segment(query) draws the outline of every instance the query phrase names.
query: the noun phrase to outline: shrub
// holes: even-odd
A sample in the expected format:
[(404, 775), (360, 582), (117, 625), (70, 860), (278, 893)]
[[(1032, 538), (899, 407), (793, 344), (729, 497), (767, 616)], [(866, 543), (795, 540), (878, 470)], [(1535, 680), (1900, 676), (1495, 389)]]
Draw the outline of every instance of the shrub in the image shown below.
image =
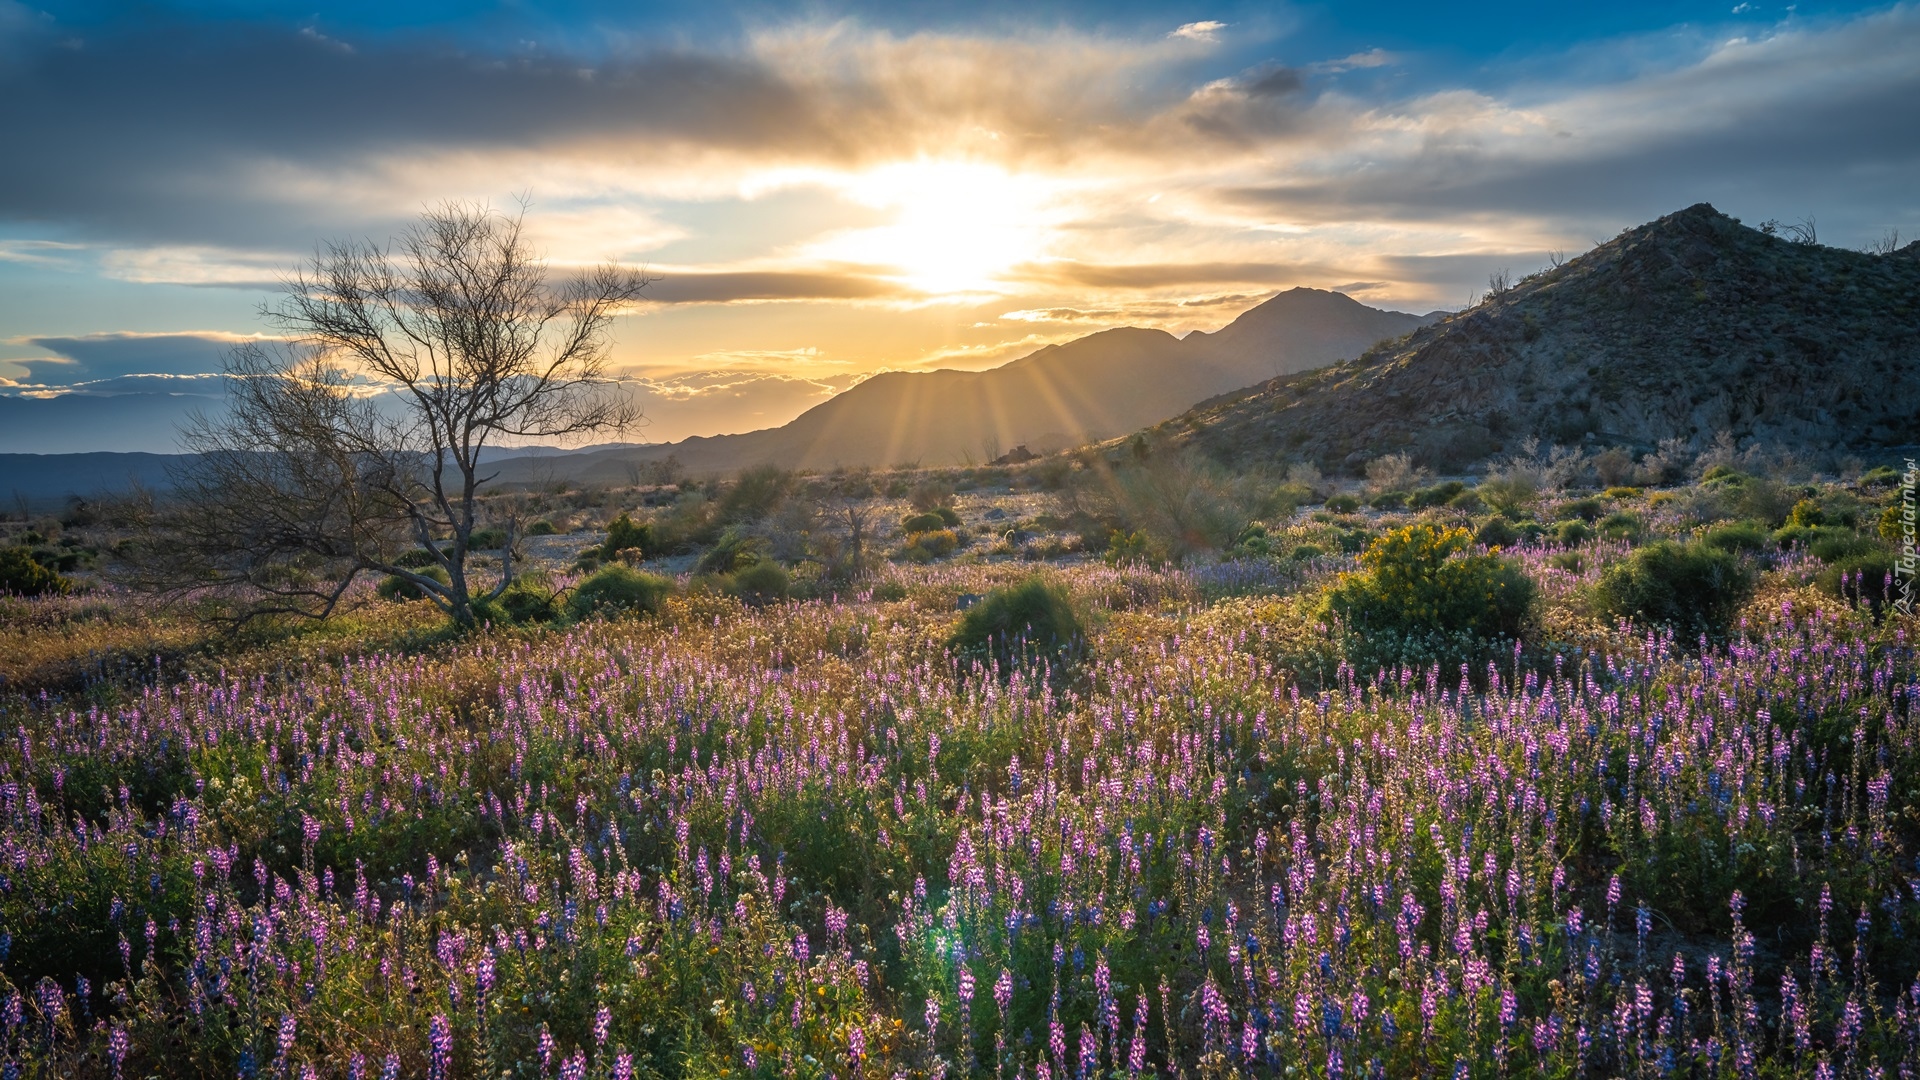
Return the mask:
[(1896, 560), (1891, 552), (1875, 547), (1870, 550), (1851, 555), (1830, 563), (1815, 579), (1816, 586), (1829, 595), (1878, 611), (1882, 610), (1897, 593), (1894, 587)]
[(934, 508), (932, 513), (938, 516), (945, 526), (951, 528), (960, 527), (961, 519), (955, 510), (951, 506), (943, 505)]
[(1905, 509), (1897, 502), (1885, 509), (1879, 518), (1877, 530), (1882, 538), (1892, 541), (1899, 542), (1905, 539), (1908, 522)]
[(1604, 504), (1597, 497), (1586, 497), (1568, 502), (1562, 508), (1562, 512), (1589, 524), (1598, 520), (1605, 512)]
[(483, 529), (476, 529), (469, 534), (468, 549), (477, 551), (498, 550), (507, 544), (507, 534), (505, 530), (497, 527), (490, 527)]
[(493, 604), (507, 621), (515, 623), (543, 623), (553, 620), (559, 613), (555, 594), (540, 582), (523, 578), (515, 581)]
[(1144, 531), (1126, 531), (1115, 529), (1110, 532), (1104, 550), (1104, 559), (1107, 565), (1115, 567), (1133, 565), (1162, 566), (1171, 560), (1169, 552)]
[(1640, 517), (1632, 513), (1624, 511), (1618, 511), (1607, 516), (1597, 523), (1596, 530), (1600, 536), (1606, 539), (1631, 541), (1638, 540), (1644, 533), (1644, 523)]
[(1323, 600), (1323, 613), (1337, 618), (1342, 626), (1347, 654), (1357, 669), (1367, 672), (1404, 663), (1422, 667), (1438, 663), (1446, 670), (1489, 654), (1522, 631), (1536, 590), (1517, 563), (1494, 555), (1470, 552), (1471, 538), (1464, 529), (1418, 524), (1385, 533), (1361, 555), (1361, 571), (1344, 574)]
[(1828, 563), (1837, 563), (1876, 553), (1881, 550), (1880, 545), (1871, 539), (1849, 530), (1833, 529), (1824, 529), (1807, 544), (1808, 553)]
[(419, 569), (427, 567), (438, 567), (439, 561), (433, 552), (423, 548), (417, 548), (402, 553), (394, 559), (393, 565), (408, 569)]
[(950, 529), (941, 528), (928, 531), (915, 533), (909, 539), (904, 551), (907, 557), (917, 562), (925, 562), (946, 556), (958, 548), (959, 542), (957, 534)]
[(649, 524), (636, 524), (627, 513), (623, 512), (608, 525), (607, 540), (598, 548), (601, 559), (611, 559), (619, 552), (631, 549), (638, 549), (645, 555), (657, 553), (660, 547)]
[(662, 601), (672, 591), (672, 583), (669, 579), (623, 566), (615, 565), (602, 568), (573, 589), (566, 602), (566, 613), (576, 621), (592, 617), (615, 617), (627, 614), (652, 613), (658, 611)]
[(901, 520), (902, 532), (909, 535), (942, 529), (948, 526), (942, 515), (932, 512), (911, 514)]
[(1406, 505), (1408, 497), (1406, 493), (1401, 491), (1387, 491), (1375, 496), (1369, 504), (1373, 509), (1385, 511), (1402, 509)]
[(1708, 468), (1701, 476), (1701, 481), (1704, 486), (1715, 488), (1740, 488), (1752, 483), (1754, 478), (1725, 464), (1717, 464)]
[(1448, 499), (1446, 504), (1449, 508), (1470, 514), (1475, 513), (1483, 508), (1484, 503), (1477, 491), (1473, 489), (1465, 489)]
[(1603, 494), (1607, 499), (1620, 500), (1638, 498), (1643, 492), (1642, 488), (1628, 486), (1614, 486), (1606, 489)]
[(1481, 523), (1473, 535), (1474, 542), (1488, 548), (1507, 548), (1518, 544), (1522, 538), (1520, 531), (1504, 517), (1494, 516)]
[(1753, 588), (1753, 574), (1736, 555), (1699, 543), (1682, 544), (1666, 540), (1635, 550), (1628, 558), (1608, 568), (1599, 579), (1596, 596), (1604, 613), (1668, 627), (1683, 641), (1723, 637)]
[[(376, 594), (383, 599), (391, 601), (408, 601), (424, 598), (425, 592), (414, 582), (398, 575), (390, 575), (382, 580), (376, 587)], [(451, 580), (446, 571), (437, 565), (424, 567), (408, 567), (416, 573), (447, 585)]]
[(1306, 561), (1323, 556), (1326, 552), (1318, 546), (1310, 543), (1304, 543), (1295, 547), (1290, 554), (1290, 558), (1296, 561)]
[(750, 468), (742, 471), (735, 482), (719, 500), (719, 514), (725, 521), (738, 522), (758, 520), (767, 516), (784, 500), (793, 483), (794, 477), (792, 473), (775, 465), (768, 464)]
[(920, 482), (913, 487), (908, 496), (909, 503), (915, 511), (930, 512), (943, 507), (949, 507), (954, 497), (955, 490), (952, 484), (943, 478), (928, 478)]
[(1817, 501), (1804, 497), (1794, 504), (1788, 515), (1786, 524), (1790, 527), (1816, 527), (1829, 524), (1826, 513)]
[(1423, 509), (1446, 505), (1466, 491), (1465, 484), (1456, 479), (1414, 491), (1408, 499), (1408, 507), (1415, 509)]
[(1085, 653), (1085, 633), (1066, 589), (1035, 576), (1015, 585), (993, 589), (965, 612), (947, 644), (964, 660), (985, 663), (1002, 672), (1033, 662), (1058, 675)]
[(1700, 542), (1710, 548), (1730, 552), (1756, 552), (1765, 550), (1772, 545), (1772, 539), (1767, 530), (1759, 524), (1751, 521), (1740, 521), (1714, 526), (1701, 535)]
[(751, 565), (758, 561), (762, 540), (735, 529), (728, 528), (710, 549), (701, 555), (694, 568), (695, 574), (728, 574)]
[(30, 549), (22, 546), (0, 549), (0, 594), (31, 596), (66, 593), (71, 587), (71, 581), (39, 562)]
[(542, 519), (534, 522), (529, 526), (527, 532), (528, 536), (536, 537), (556, 535), (559, 530), (551, 521)]
[(1576, 518), (1556, 523), (1553, 532), (1555, 542), (1564, 547), (1572, 547), (1584, 543), (1592, 538), (1593, 530), (1584, 522)]
[(747, 603), (762, 604), (784, 601), (788, 598), (792, 579), (787, 570), (777, 562), (769, 560), (754, 563), (733, 573), (725, 582), (725, 591)]
[(1352, 513), (1358, 510), (1360, 506), (1359, 500), (1350, 494), (1340, 494), (1328, 498), (1325, 503), (1327, 509), (1336, 513)]

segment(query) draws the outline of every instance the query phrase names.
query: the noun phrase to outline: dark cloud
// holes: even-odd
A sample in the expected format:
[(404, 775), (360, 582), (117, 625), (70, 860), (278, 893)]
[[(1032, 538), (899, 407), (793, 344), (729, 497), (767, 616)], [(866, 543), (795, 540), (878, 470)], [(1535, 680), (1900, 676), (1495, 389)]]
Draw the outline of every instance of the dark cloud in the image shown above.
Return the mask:
[(861, 299), (898, 294), (902, 290), (887, 281), (859, 274), (827, 272), (707, 272), (665, 274), (648, 285), (644, 295), (647, 300), (664, 303), (716, 303), (757, 300)]
[(1027, 280), (1103, 288), (1149, 288), (1230, 283), (1277, 284), (1292, 281), (1324, 279), (1339, 272), (1320, 265), (1254, 262), (1157, 263), (1153, 264), (1101, 264), (1077, 262), (1057, 262), (1023, 268), (1020, 276)]
[(35, 337), (25, 342), (56, 354), (53, 358), (20, 358), (11, 362), (28, 367), (33, 382), (50, 385), (67, 385), (102, 381), (130, 375), (192, 375), (220, 371), (224, 354), (242, 339), (234, 335), (210, 333), (143, 334), (133, 333), (105, 333), (74, 337)]
[(1244, 86), (1245, 92), (1252, 97), (1277, 97), (1298, 92), (1306, 86), (1301, 72), (1289, 68), (1277, 67), (1257, 74), (1247, 81)]

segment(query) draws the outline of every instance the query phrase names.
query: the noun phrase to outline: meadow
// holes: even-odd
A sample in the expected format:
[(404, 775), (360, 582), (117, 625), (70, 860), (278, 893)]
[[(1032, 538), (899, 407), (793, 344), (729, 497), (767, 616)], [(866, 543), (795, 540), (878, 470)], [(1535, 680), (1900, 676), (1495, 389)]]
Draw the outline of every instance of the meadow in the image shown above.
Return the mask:
[[(1906, 1077), (1920, 1067), (1920, 680), (1912, 619), (1884, 603), (1893, 580), (1854, 564), (1886, 486), (1812, 485), (1770, 513), (1741, 494), (1770, 483), (1727, 472), (1672, 491), (1542, 494), (1477, 526), (1478, 544), (1445, 528), (1469, 514), (1390, 498), (1276, 512), (1225, 559), (1138, 558), (1117, 533), (1112, 558), (902, 557), (854, 586), (785, 602), (680, 584), (647, 614), (447, 633), (424, 602), (373, 604), (329, 629), (208, 646), (174, 615), (118, 592), (1, 600), (7, 676), (0, 720), (0, 1073), (7, 1077), (979, 1077), (1075, 1080), (1117, 1076), (1458, 1077), (1556, 1076)], [(1478, 636), (1468, 653), (1380, 652), (1351, 631), (1387, 600), (1391, 553), (1421, 542), (1437, 565), (1531, 598), (1515, 634)], [(976, 600), (1036, 579), (1071, 610), (1079, 633), (1050, 652), (969, 653), (953, 643)], [(1667, 540), (1687, 543), (1728, 594), (1714, 626), (1665, 620), (1610, 572)], [(1416, 592), (1410, 616), (1459, 625)]]

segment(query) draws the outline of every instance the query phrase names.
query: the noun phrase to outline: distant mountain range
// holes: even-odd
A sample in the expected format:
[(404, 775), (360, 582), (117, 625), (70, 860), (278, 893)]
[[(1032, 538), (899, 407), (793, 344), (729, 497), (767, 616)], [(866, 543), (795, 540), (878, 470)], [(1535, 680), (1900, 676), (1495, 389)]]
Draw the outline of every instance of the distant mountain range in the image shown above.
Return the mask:
[(796, 468), (981, 463), (1019, 445), (1048, 450), (1127, 433), (1170, 417), (1196, 402), (1273, 376), (1322, 366), (1418, 328), (1438, 317), (1377, 310), (1336, 292), (1299, 288), (1278, 294), (1217, 331), (1177, 338), (1161, 330), (1119, 327), (1046, 348), (989, 371), (891, 372), (860, 383), (778, 428), (633, 449), (609, 450), (558, 462), (517, 462), (502, 466), (501, 482), (529, 482), (562, 477), (585, 483), (623, 483), (640, 463), (672, 457), (694, 472), (726, 472), (769, 461)]
[(1719, 434), (1802, 450), (1863, 449), (1912, 444), (1920, 432), (1920, 242), (1884, 256), (1800, 243), (1747, 227), (1704, 203), (1628, 231), (1557, 268), (1534, 275), (1470, 308), (1336, 366), (1280, 378), (1207, 402), (1162, 426), (1161, 435), (1231, 461), (1311, 460), (1326, 467), (1353, 469), (1374, 456), (1403, 451), (1430, 467), (1461, 468), (1535, 435), (1546, 442), (1650, 448), (1668, 437), (1704, 442)]

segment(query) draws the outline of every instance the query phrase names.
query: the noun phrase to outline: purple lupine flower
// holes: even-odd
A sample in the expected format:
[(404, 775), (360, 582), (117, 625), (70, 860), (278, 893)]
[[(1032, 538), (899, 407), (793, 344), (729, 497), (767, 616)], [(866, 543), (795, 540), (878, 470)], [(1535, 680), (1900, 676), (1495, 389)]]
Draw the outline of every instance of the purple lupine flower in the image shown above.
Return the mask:
[(450, 1080), (453, 1048), (451, 1027), (445, 1014), (435, 1014), (429, 1021), (429, 1080)]

